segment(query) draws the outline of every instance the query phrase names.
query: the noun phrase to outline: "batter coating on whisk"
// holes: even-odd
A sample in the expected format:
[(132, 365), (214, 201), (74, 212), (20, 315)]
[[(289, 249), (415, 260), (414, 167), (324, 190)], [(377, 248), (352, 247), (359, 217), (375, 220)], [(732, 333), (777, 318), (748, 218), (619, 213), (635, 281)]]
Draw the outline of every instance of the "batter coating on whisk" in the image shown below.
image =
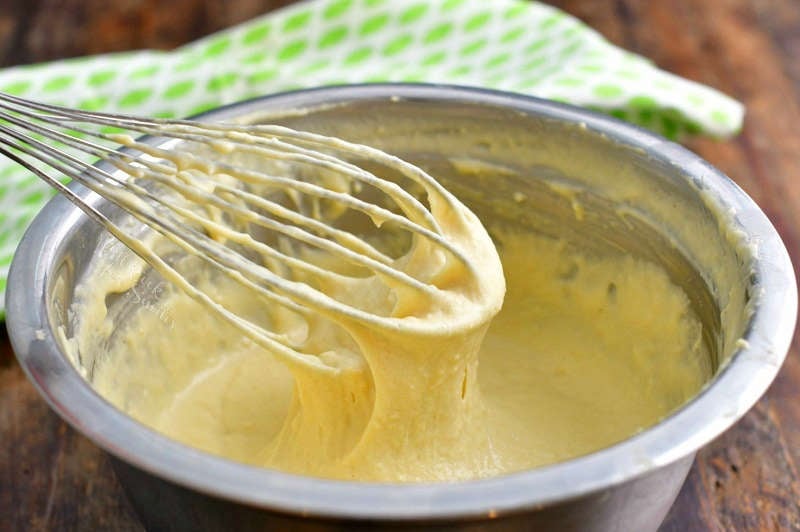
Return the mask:
[[(292, 400), (279, 433), (259, 451), (260, 461), (293, 471), (336, 477), (409, 480), (465, 478), (495, 474), (503, 470), (494, 454), (477, 383), (477, 353), (490, 320), (501, 308), (505, 286), (502, 270), (494, 245), (477, 217), (421, 170), (371, 148), (323, 138), (326, 150), (385, 164), (403, 185), (378, 177), (343, 159), (301, 147), (292, 153), (283, 144), (276, 154), (273, 139), (256, 130), (227, 131), (210, 149), (233, 159), (223, 162), (185, 150), (166, 150), (139, 145), (128, 136), (115, 139), (157, 158), (161, 167), (123, 168), (144, 184), (137, 198), (120, 197), (120, 201), (142, 202), (150, 183), (170, 180), (168, 187), (178, 192), (167, 206), (204, 230), (218, 241), (261, 254), (261, 267), (227, 249), (208, 248), (229, 260), (234, 276), (251, 274), (251, 289), (270, 288), (256, 313), (263, 332), (250, 337), (288, 367), (294, 383)], [(195, 291), (204, 278), (189, 278), (178, 263), (160, 271), (167, 280)], [(272, 233), (255, 241), (246, 226), (254, 220)], [(223, 312), (231, 308), (228, 297), (212, 297), (212, 305)], [(404, 240), (403, 251), (390, 254), (391, 240)], [(214, 213), (222, 198), (227, 201), (227, 218)], [(207, 250), (188, 249), (179, 243), (190, 260)], [(155, 243), (139, 247), (145, 253), (160, 254)], [(240, 161), (248, 156), (263, 159), (257, 167)], [(300, 141), (315, 144), (322, 138), (300, 134)], [(357, 221), (339, 224), (339, 219), (356, 214)], [(162, 214), (163, 199), (153, 209), (154, 216)], [(244, 193), (230, 184), (247, 183)], [(203, 295), (215, 293), (211, 287), (202, 287)], [(406, 192), (409, 187), (417, 187), (417, 197)], [(233, 312), (237, 320), (250, 312)], [(361, 199), (369, 187), (369, 201)], [(369, 237), (365, 225), (376, 231)]]

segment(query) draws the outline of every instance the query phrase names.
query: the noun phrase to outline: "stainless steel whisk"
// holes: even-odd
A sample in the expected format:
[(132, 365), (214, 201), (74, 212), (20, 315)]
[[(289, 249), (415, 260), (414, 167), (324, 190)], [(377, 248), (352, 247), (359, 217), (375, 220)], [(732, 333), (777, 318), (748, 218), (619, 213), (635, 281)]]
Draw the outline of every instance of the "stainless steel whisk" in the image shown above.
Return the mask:
[[(469, 232), (476, 219), (448, 191), (421, 169), (380, 150), (334, 138), (273, 125), (215, 124), (181, 120), (158, 120), (62, 108), (0, 93), (0, 152), (30, 170), (74, 203), (174, 284), (219, 314), (252, 339), (287, 362), (325, 371), (337, 370), (316, 353), (305, 350), (306, 343), (275, 326), (251, 320), (222, 305), (214, 295), (199, 288), (162, 253), (141, 241), (133, 230), (82, 200), (62, 179), (75, 180), (122, 209), (184, 251), (240, 283), (269, 304), (278, 305), (300, 316), (324, 316), (339, 324), (396, 330), (401, 320), (404, 327), (436, 328), (424, 320), (406, 320), (443, 307), (452, 296), (446, 286), (454, 268), (477, 278), (470, 254), (448, 235), (448, 227)], [(360, 283), (369, 291), (382, 294), (385, 305), (363, 305), (350, 289)], [(435, 254), (442, 265), (433, 273), (419, 266), (422, 254)], [(392, 254), (380, 243), (391, 232), (391, 241), (406, 241), (405, 252)], [(91, 164), (90, 158), (103, 160), (106, 164)], [(402, 293), (414, 293), (414, 298), (404, 298)], [(415, 301), (409, 308), (402, 301)]]

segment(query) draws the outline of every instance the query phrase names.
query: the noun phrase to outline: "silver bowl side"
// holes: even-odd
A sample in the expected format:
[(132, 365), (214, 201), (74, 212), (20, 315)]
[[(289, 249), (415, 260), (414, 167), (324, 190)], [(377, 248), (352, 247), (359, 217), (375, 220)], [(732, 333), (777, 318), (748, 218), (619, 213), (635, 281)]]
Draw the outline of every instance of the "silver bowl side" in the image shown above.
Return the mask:
[[(62, 285), (91, 260), (99, 230), (63, 197), (54, 198), (32, 223), (19, 246), (9, 276), (7, 299), (7, 327), (17, 358), (33, 384), (61, 417), (109, 453), (122, 483), (146, 525), (155, 529), (261, 529), (265, 528), (326, 529), (407, 525), (471, 529), (654, 530), (663, 519), (687, 474), (695, 452), (733, 424), (752, 407), (776, 376), (791, 342), (797, 311), (796, 284), (788, 253), (766, 216), (732, 181), (692, 153), (649, 132), (594, 113), (525, 96), (450, 86), (386, 84), (324, 88), (276, 95), (224, 107), (201, 117), (210, 120), (229, 120), (254, 115), (297, 116), (321, 106), (408, 101), (424, 106), (451, 105), (480, 106), (548, 120), (577, 124), (590, 135), (601, 136), (640, 151), (674, 174), (676, 180), (691, 183), (725, 211), (736, 211), (736, 228), (758, 246), (750, 292), (754, 301), (742, 344), (697, 397), (652, 428), (609, 448), (559, 464), (495, 478), (467, 482), (411, 485), (373, 484), (316, 479), (243, 465), (187, 447), (134, 421), (99, 396), (62, 353), (54, 325), (64, 322), (71, 287)], [(85, 200), (103, 207), (102, 200), (79, 187), (73, 187)]]

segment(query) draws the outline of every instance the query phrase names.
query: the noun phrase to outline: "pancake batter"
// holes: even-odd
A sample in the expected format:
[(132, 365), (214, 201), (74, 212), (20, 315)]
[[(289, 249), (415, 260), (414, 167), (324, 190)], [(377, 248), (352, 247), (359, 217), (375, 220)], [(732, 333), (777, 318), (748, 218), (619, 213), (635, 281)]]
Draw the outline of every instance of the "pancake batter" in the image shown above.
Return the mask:
[[(498, 242), (508, 287), (504, 307), (493, 322), (480, 349), (478, 379), (442, 373), (441, 384), (450, 391), (451, 409), (415, 416), (436, 391), (433, 382), (420, 383), (408, 380), (420, 372), (395, 373), (396, 394), (404, 394), (394, 416), (413, 416), (419, 425), (391, 415), (365, 431), (374, 409), (370, 390), (351, 397), (353, 407), (321, 405), (342, 390), (325, 388), (340, 383), (322, 378), (304, 384), (312, 394), (305, 430), (298, 432), (290, 423), (297, 423), (296, 382), (288, 368), (181, 293), (171, 293), (157, 305), (143, 306), (107, 341), (111, 327), (101, 330), (91, 318), (83, 321), (96, 331), (80, 338), (84, 352), (106, 342), (110, 349), (94, 367), (93, 382), (99, 392), (135, 418), (184, 443), (234, 460), (305, 474), (348, 479), (395, 481), (449, 480), (489, 476), (552, 463), (585, 454), (624, 439), (653, 424), (694, 395), (709, 376), (699, 321), (693, 316), (686, 297), (659, 267), (629, 257), (607, 258), (587, 257), (556, 240), (532, 235), (499, 234)], [(126, 275), (95, 278), (91, 294), (102, 294)], [(231, 298), (248, 301), (248, 294), (232, 284), (215, 287)], [(84, 316), (103, 311), (103, 299), (85, 299)], [(340, 441), (327, 440), (334, 433)]]
[[(532, 235), (500, 234), (502, 261), (479, 219), (437, 184), (364, 146), (347, 147), (347, 152), (405, 175), (397, 185), (337, 166), (288, 165), (294, 154), (248, 132), (227, 131), (204, 157), (191, 150), (139, 149), (170, 162), (170, 176), (133, 167), (134, 179), (168, 187), (158, 197), (178, 203), (182, 223), (199, 226), (214, 239), (246, 248), (249, 255), (232, 257), (238, 281), (209, 268), (196, 256), (173, 252), (175, 268), (216, 305), (270, 332), (271, 336), (247, 335), (174, 287), (185, 280), (165, 267), (160, 270), (174, 284), (164, 284), (136, 260), (121, 268), (110, 254), (76, 293), (78, 322), (75, 342), (78, 359), (92, 353), (88, 376), (101, 394), (135, 418), (182, 442), (232, 459), (303, 474), (342, 479), (409, 482), (458, 480), (491, 476), (563, 460), (606, 446), (650, 425), (692, 396), (707, 378), (700, 326), (683, 292), (671, 284), (663, 270), (629, 257), (586, 257), (560, 241)], [(328, 240), (349, 243), (354, 229), (364, 240), (349, 248), (372, 265), (305, 239), (329, 234), (334, 222), (347, 233)], [(253, 252), (264, 260), (258, 283), (247, 288), (239, 282), (248, 274)], [(119, 197), (158, 217), (173, 215), (128, 193)], [(403, 217), (371, 209), (381, 196), (403, 210)], [(129, 243), (144, 252), (172, 244), (153, 237), (146, 243)], [(115, 305), (115, 293), (138, 296), (133, 306)], [(483, 342), (490, 323), (501, 309), (505, 288), (504, 270), (510, 287), (505, 306)], [(220, 156), (238, 161), (255, 155), (255, 162), (231, 165), (217, 162)], [(419, 184), (426, 206), (405, 192)], [(411, 239), (403, 224), (410, 220), (421, 227)], [(353, 207), (353, 196), (368, 198), (369, 207)], [(268, 246), (250, 237), (254, 223)], [(302, 237), (295, 224), (314, 229)], [(297, 220), (305, 213), (312, 218), (307, 226)], [(288, 220), (289, 233), (274, 227)], [(324, 185), (323, 195), (307, 188)], [(135, 142), (120, 135), (123, 145)], [(260, 208), (271, 216), (258, 218)]]

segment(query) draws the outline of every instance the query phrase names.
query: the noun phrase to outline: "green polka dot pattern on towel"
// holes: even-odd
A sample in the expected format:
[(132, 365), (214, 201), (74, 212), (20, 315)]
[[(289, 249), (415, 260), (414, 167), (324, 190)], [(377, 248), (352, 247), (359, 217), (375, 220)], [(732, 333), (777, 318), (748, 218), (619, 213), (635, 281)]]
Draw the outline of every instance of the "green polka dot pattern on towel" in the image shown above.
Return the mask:
[[(595, 109), (677, 138), (686, 133), (724, 137), (736, 133), (742, 124), (743, 106), (712, 89), (656, 69), (649, 61), (608, 44), (600, 35), (572, 17), (550, 7), (526, 0), (310, 0), (285, 8), (169, 52), (142, 51), (92, 57), (0, 70), (0, 90), (24, 97), (88, 109), (163, 117), (183, 117), (223, 104), (278, 91), (331, 84), (385, 81), (420, 81), (478, 86), (520, 92)], [(8, 266), (17, 244), (31, 218), (52, 194), (48, 187), (26, 171), (0, 157), (0, 293), (4, 287)]]

